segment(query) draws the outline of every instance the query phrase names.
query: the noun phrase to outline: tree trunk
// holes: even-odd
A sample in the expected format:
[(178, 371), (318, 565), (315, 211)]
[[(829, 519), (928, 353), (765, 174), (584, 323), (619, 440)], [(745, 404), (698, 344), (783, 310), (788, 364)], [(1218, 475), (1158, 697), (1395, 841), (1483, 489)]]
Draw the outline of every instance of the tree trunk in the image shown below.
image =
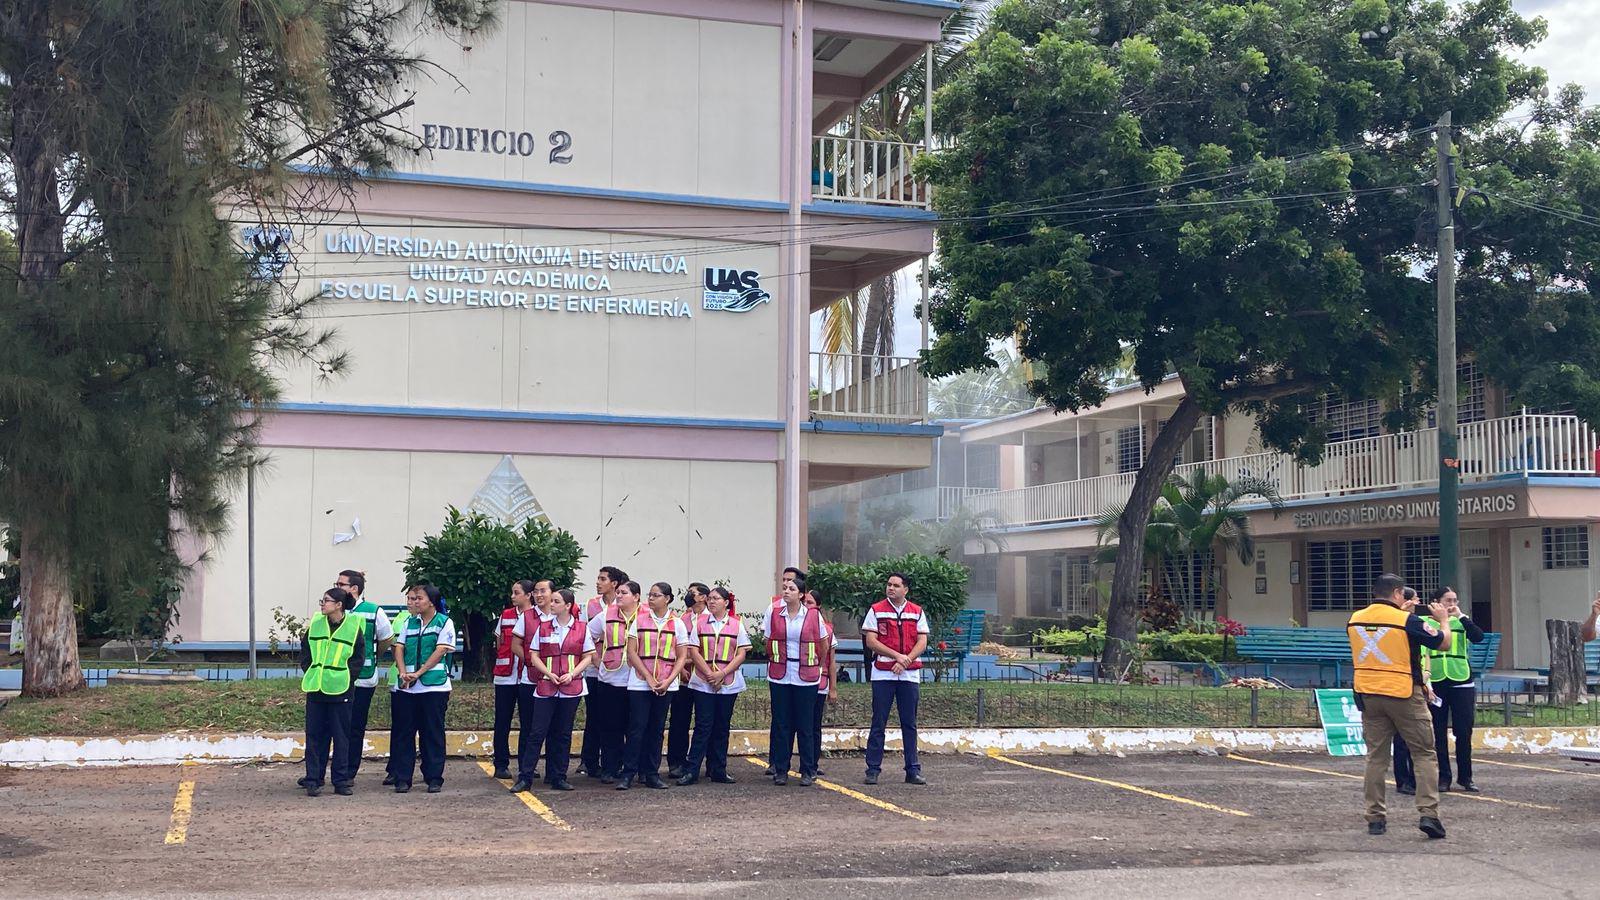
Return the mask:
[(1160, 431), (1136, 477), (1131, 494), (1118, 521), (1118, 549), (1113, 576), (1107, 620), (1107, 639), (1102, 656), (1102, 677), (1118, 678), (1130, 659), (1137, 636), (1136, 612), (1140, 575), (1145, 567), (1144, 540), (1151, 514), (1167, 479), (1173, 470), (1177, 453), (1181, 445), (1193, 432), (1201, 417), (1200, 408), (1187, 393)]
[(21, 595), (26, 605), (22, 694), (31, 697), (54, 697), (86, 686), (79, 659), (73, 602), (67, 565), (64, 557), (45, 548), (40, 542), (28, 540), (28, 533), (24, 530), (20, 564), (21, 574)]
[(1587, 694), (1581, 626), (1576, 622), (1551, 619), (1545, 622), (1549, 643), (1550, 655), (1549, 691), (1552, 702), (1567, 705), (1575, 704)]
[[(12, 86), (10, 152), (16, 189), (15, 215), (18, 251), (17, 286), (21, 303), (41, 307), (50, 302), (49, 293), (58, 281), (65, 256), (64, 221), (58, 182), (62, 153), (52, 114), (56, 111), (58, 66), (51, 43), (51, 4), (40, 0), (14, 5), (7, 19), (5, 39), (12, 49), (4, 71)], [(70, 554), (31, 521), (28, 507), (47, 492), (41, 485), (24, 497), (20, 516), (22, 548), (20, 563), (23, 596), (27, 605), (23, 691), (28, 696), (55, 696), (86, 685), (80, 669), (70, 575)]]

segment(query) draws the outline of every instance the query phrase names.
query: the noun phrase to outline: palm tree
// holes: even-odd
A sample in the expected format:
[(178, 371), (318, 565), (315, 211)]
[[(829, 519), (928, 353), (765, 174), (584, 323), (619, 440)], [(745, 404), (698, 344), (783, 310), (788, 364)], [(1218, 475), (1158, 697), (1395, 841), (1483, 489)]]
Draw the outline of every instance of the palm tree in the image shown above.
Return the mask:
[(1038, 364), (1022, 359), (1018, 353), (1007, 347), (997, 347), (991, 355), (997, 364), (993, 367), (971, 370), (947, 377), (931, 384), (929, 397), (930, 413), (934, 419), (967, 419), (990, 418), (1033, 408), (1038, 402), (1028, 389), (1028, 384), (1039, 372)]
[(964, 548), (970, 541), (978, 541), (981, 555), (1001, 551), (1007, 546), (1001, 532), (1003, 524), (994, 514), (978, 512), (959, 506), (948, 518), (923, 521), (903, 517), (889, 529), (884, 555), (895, 556), (913, 553), (932, 555), (961, 557), (966, 555)]
[[(1216, 558), (1232, 552), (1244, 564), (1254, 559), (1255, 546), (1247, 512), (1239, 507), (1249, 498), (1264, 500), (1277, 516), (1285, 504), (1272, 482), (1248, 476), (1233, 480), (1196, 469), (1188, 479), (1176, 474), (1164, 485), (1145, 536), (1145, 563), (1151, 599), (1163, 596), (1197, 608), (1202, 598), (1216, 583)], [(1097, 563), (1114, 563), (1117, 547), (1113, 540), (1124, 505), (1116, 503), (1097, 516)]]

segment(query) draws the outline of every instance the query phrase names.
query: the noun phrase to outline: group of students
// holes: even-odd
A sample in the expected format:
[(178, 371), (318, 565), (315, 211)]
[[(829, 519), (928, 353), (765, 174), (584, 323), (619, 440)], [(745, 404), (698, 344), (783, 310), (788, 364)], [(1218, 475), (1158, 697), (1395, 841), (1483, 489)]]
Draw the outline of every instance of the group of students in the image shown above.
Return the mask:
[[(495, 778), (511, 779), (510, 729), (515, 718), (520, 728), (513, 792), (528, 791), (539, 776), (538, 757), (545, 756), (544, 784), (567, 791), (573, 726), (580, 702), (588, 705), (577, 774), (623, 789), (669, 787), (660, 774), (664, 735), (669, 778), (686, 787), (701, 779), (733, 784), (727, 765), (731, 721), (738, 696), (748, 687), (741, 669), (751, 644), (731, 591), (695, 582), (684, 591), (679, 609), (672, 586), (658, 581), (645, 590), (615, 566), (603, 566), (596, 579), (597, 594), (580, 607), (573, 592), (546, 579), (516, 581), (497, 624), (493, 763)], [(307, 695), (306, 774), (299, 783), (311, 797), (319, 794), (330, 769), (336, 793), (350, 795), (359, 765), (380, 658), (389, 658), (392, 711), (391, 753), (385, 785), (409, 792), (420, 753), (422, 777), (430, 794), (442, 790), (445, 751), (444, 720), (451, 689), (446, 659), (458, 642), (439, 589), (425, 583), (407, 588), (407, 610), (391, 622), (378, 606), (362, 598), (366, 581), (359, 571), (345, 570), (322, 598), (301, 642), (302, 688)], [(823, 712), (834, 693), (836, 636), (799, 568), (783, 569), (779, 591), (762, 616), (771, 706), (769, 775), (775, 785), (787, 785), (796, 754), (799, 784), (810, 786), (820, 773)], [(872, 606), (862, 624), (863, 644), (872, 661), (873, 712), (864, 783), (876, 784), (881, 771), (889, 715), (898, 707), (907, 783), (925, 784), (917, 751), (916, 721), (920, 672), (930, 630), (926, 613), (908, 598), (910, 579), (897, 572), (886, 579), (885, 598)]]

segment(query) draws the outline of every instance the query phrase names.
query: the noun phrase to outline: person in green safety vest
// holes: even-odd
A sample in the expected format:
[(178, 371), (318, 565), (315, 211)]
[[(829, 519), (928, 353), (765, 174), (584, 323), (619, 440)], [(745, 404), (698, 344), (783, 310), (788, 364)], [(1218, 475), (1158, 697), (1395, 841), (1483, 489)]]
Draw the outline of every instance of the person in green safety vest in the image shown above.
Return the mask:
[(1444, 650), (1428, 650), (1433, 690), (1441, 702), (1431, 707), (1435, 744), (1439, 759), (1439, 782), (1441, 791), (1449, 790), (1452, 779), (1448, 741), (1452, 732), (1455, 739), (1455, 783), (1464, 792), (1479, 793), (1473, 779), (1471, 760), (1472, 737), (1475, 724), (1476, 684), (1468, 657), (1468, 644), (1483, 642), (1484, 631), (1460, 609), (1457, 593), (1447, 585), (1435, 591), (1433, 599), (1449, 607), (1448, 622), (1452, 639)]
[(363, 666), (358, 675), (352, 697), (349, 733), (349, 759), (348, 770), (353, 780), (360, 770), (371, 703), (377, 686), (379, 660), (390, 654), (394, 635), (392, 624), (383, 610), (364, 596), (365, 574), (357, 570), (343, 570), (336, 578), (335, 586), (352, 595), (356, 602), (350, 614), (364, 619)]
[(452, 689), (447, 660), (448, 654), (457, 648), (456, 629), (445, 608), (441, 591), (432, 584), (412, 585), (409, 591), (408, 604), (412, 612), (397, 635), (394, 652), (399, 675), (397, 689), (393, 694), (394, 714), (391, 757), (396, 793), (409, 792), (420, 747), (421, 771), (429, 793), (439, 793), (442, 789), (445, 760), (445, 716)]
[(320, 597), (320, 610), (311, 620), (301, 640), (300, 664), (304, 673), (300, 687), (306, 696), (306, 716), (305, 777), (299, 782), (309, 797), (320, 794), (331, 761), (333, 782), (337, 795), (352, 795), (354, 774), (349, 768), (349, 731), (352, 693), (356, 679), (364, 663), (364, 619), (349, 612), (356, 605), (354, 596), (339, 588), (332, 588)]

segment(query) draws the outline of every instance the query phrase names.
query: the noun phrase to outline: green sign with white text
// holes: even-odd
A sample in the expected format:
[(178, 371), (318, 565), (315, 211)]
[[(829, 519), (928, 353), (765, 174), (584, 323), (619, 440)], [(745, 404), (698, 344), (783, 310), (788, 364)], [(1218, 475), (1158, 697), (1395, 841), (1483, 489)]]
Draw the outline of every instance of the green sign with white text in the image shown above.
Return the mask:
[(1360, 710), (1356, 707), (1353, 691), (1346, 689), (1320, 690), (1315, 691), (1318, 709), (1330, 755), (1337, 756), (1364, 756), (1367, 752)]

